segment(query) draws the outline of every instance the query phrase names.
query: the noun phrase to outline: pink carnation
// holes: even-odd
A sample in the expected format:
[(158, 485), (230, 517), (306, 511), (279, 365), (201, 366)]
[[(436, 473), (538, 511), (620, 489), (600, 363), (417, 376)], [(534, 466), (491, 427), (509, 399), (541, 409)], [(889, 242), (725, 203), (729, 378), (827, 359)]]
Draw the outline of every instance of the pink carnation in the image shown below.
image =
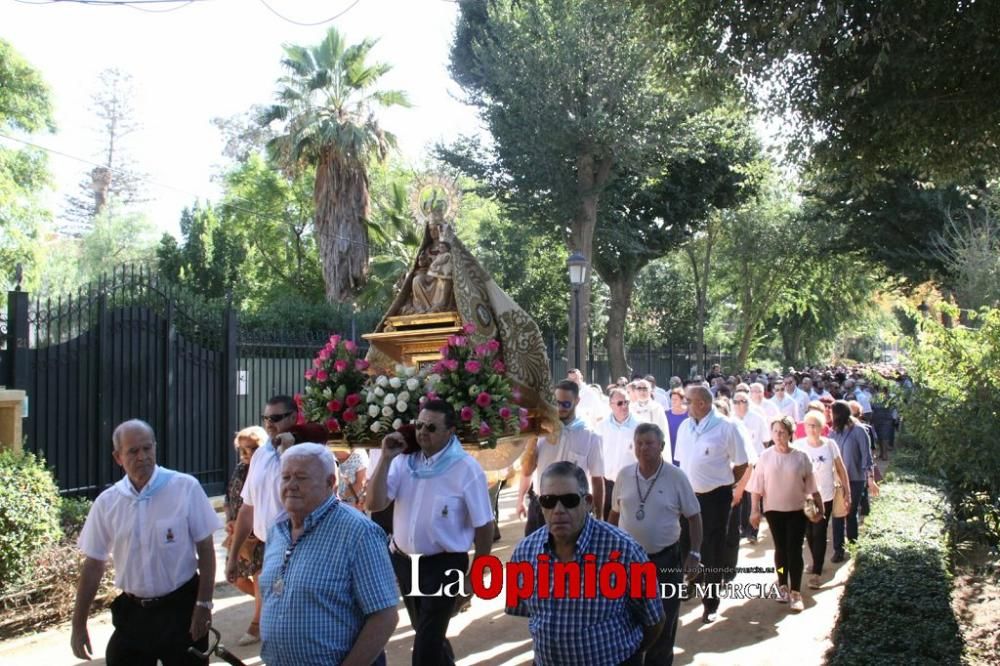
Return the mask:
[(500, 342), (495, 339), (490, 339), (486, 344), (487, 348), (492, 352), (496, 352), (500, 350)]
[(327, 408), (330, 413), (338, 413), (342, 408), (342, 403), (338, 400), (334, 399), (327, 403)]
[(340, 424), (337, 419), (330, 419), (326, 420), (325, 425), (328, 431), (332, 433), (338, 433), (340, 430)]
[(366, 359), (355, 359), (355, 369), (359, 371), (364, 371), (369, 368), (370, 364)]
[(334, 363), (334, 370), (339, 373), (347, 370), (348, 366), (347, 360), (339, 359)]
[(354, 407), (358, 405), (361, 401), (360, 395), (356, 393), (353, 393), (346, 396), (345, 402), (348, 407)]
[(452, 359), (447, 359), (442, 362), (447, 369), (453, 372), (458, 370), (459, 364), (458, 360)]
[(328, 380), (329, 376), (326, 370), (321, 369), (316, 372), (316, 380), (320, 382), (324, 382)]
[(481, 366), (480, 362), (473, 360), (468, 360), (464, 366), (466, 371), (473, 374), (477, 373), (481, 370)]
[(356, 413), (353, 409), (346, 409), (342, 415), (344, 421), (350, 423), (356, 421), (358, 417)]
[(304, 375), (306, 380), (313, 380), (315, 376), (316, 373), (314, 369), (307, 369)]
[(491, 429), (488, 423), (484, 421), (480, 424), (479, 433), (482, 436), (490, 435)]
[(464, 406), (460, 411), (460, 416), (463, 421), (471, 421), (474, 413), (472, 408), (468, 406)]
[(492, 400), (490, 394), (486, 392), (481, 392), (476, 399), (476, 404), (481, 407), (486, 408), (491, 404)]
[(504, 373), (506, 370), (504, 363), (502, 361), (496, 360), (492, 365), (493, 370), (498, 373)]
[(509, 419), (512, 413), (511, 410), (507, 407), (501, 407), (498, 412), (501, 419)]
[(357, 347), (356, 343), (352, 340), (346, 340), (344, 343), (344, 349), (350, 353), (354, 353), (356, 351)]
[(466, 335), (470, 335), (475, 332), (477, 328), (475, 324), (471, 322), (468, 322), (463, 325), (463, 331)]

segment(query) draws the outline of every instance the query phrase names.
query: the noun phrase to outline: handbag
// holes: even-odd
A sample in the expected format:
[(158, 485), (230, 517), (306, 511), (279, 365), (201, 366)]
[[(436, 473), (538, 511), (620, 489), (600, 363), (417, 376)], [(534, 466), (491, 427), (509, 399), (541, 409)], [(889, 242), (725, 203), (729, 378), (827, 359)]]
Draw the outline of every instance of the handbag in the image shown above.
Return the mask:
[(822, 518), (821, 509), (816, 505), (815, 500), (811, 497), (807, 497), (804, 502), (803, 510), (808, 520), (814, 523), (821, 522)]
[(843, 518), (848, 515), (850, 508), (850, 504), (847, 500), (846, 492), (843, 486), (839, 482), (834, 485), (834, 493), (831, 512), (834, 518)]

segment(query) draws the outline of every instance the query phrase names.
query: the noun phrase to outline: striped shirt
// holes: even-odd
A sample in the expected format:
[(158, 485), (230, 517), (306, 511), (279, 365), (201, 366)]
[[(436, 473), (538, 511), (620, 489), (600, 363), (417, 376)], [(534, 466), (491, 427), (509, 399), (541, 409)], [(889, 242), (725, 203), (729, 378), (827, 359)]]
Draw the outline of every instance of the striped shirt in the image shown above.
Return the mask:
[(305, 518), (303, 533), (292, 547), (291, 522), (286, 518), (280, 519), (269, 531), (260, 584), (264, 604), (261, 619), (262, 659), (270, 666), (292, 665), (299, 666), (341, 663), (352, 648), (368, 615), (397, 605), (399, 596), (384, 531), (359, 512), (352, 510), (333, 496)]
[[(540, 599), (537, 593), (505, 610), (508, 614), (529, 617), (529, 629), (534, 641), (535, 662), (541, 666), (599, 666), (620, 664), (637, 652), (643, 638), (643, 628), (653, 626), (665, 618), (661, 598), (631, 598), (629, 592), (617, 599), (606, 598), (598, 592), (595, 598), (584, 598), (582, 591), (578, 598), (553, 598), (555, 576), (550, 575), (548, 598)], [(631, 563), (649, 561), (642, 547), (624, 531), (588, 515), (577, 540), (576, 560), (583, 569), (584, 555), (595, 554), (598, 573), (602, 564), (607, 563), (613, 550), (621, 554), (619, 560), (627, 569)], [(511, 562), (531, 562), (537, 572), (537, 557), (543, 554), (549, 555), (553, 563), (558, 560), (547, 529), (539, 529), (521, 541), (512, 553)]]

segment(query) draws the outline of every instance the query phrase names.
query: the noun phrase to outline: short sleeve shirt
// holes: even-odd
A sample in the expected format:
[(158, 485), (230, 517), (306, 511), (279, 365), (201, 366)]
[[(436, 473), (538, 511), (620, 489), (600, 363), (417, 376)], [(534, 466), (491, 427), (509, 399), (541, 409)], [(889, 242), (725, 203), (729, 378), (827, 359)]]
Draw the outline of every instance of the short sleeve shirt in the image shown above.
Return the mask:
[(734, 484), (732, 467), (748, 463), (743, 440), (734, 424), (713, 410), (697, 424), (692, 417), (682, 423), (678, 431), (678, 439), (675, 455), (696, 493), (706, 493), (722, 486)]
[(792, 443), (792, 447), (805, 453), (810, 458), (817, 487), (824, 502), (831, 501), (834, 495), (834, 487), (836, 475), (835, 461), (841, 457), (839, 448), (835, 442), (827, 438), (821, 438), (821, 446), (815, 447), (811, 446), (806, 439), (797, 440)]
[(201, 486), (194, 477), (158, 466), (142, 491), (137, 492), (127, 476), (100, 494), (92, 506), (78, 540), (78, 547), (85, 556), (104, 562), (110, 556), (114, 558), (115, 585), (127, 593), (144, 598), (161, 597), (179, 588), (193, 577), (197, 569), (196, 543), (210, 537), (221, 526), (221, 522)]
[[(661, 467), (659, 475), (647, 479), (638, 471), (636, 463), (625, 467), (618, 476), (612, 494), (612, 509), (620, 514), (619, 526), (639, 542), (647, 553), (655, 554), (677, 542), (681, 535), (680, 516), (691, 517), (700, 513), (700, 505), (688, 479), (682, 471), (666, 461)], [(643, 516), (641, 520), (636, 517), (641, 504), (643, 508)], [(641, 502), (641, 497), (646, 497), (645, 502)]]
[(537, 466), (533, 476), (533, 481), (536, 491), (540, 486), (540, 478), (545, 469), (553, 463), (563, 461), (572, 462), (586, 471), (590, 477), (603, 477), (605, 472), (601, 437), (595, 432), (578, 420), (572, 424), (563, 426), (557, 440), (553, 443), (547, 436), (539, 437), (537, 445)]
[(257, 450), (251, 459), (249, 471), (241, 493), (244, 503), (253, 507), (253, 533), (260, 541), (266, 541), (269, 529), (284, 509), (280, 499), (280, 485), (281, 465), (279, 453), (269, 440), (265, 445)]
[(764, 451), (753, 470), (748, 486), (749, 492), (763, 495), (763, 507), (765, 511), (789, 512), (802, 510), (805, 499), (817, 491), (811, 463), (808, 456), (800, 450), (792, 449), (786, 453), (781, 453), (775, 445)]

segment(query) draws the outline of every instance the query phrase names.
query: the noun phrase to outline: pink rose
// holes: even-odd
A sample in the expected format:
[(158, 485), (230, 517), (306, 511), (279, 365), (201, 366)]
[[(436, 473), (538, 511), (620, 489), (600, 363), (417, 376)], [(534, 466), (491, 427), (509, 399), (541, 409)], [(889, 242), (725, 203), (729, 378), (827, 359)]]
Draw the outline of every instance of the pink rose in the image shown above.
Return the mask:
[(343, 412), (342, 417), (345, 422), (351, 423), (356, 421), (358, 417), (356, 413), (353, 409), (347, 409)]
[(443, 357), (447, 357), (449, 353), (450, 349), (448, 345), (446, 344), (439, 348), (439, 352)]
[(477, 345), (474, 350), (476, 355), (480, 357), (485, 357), (489, 352), (489, 351), (486, 345)]
[(511, 417), (512, 413), (508, 407), (501, 407), (498, 412), (500, 417), (505, 420)]
[(339, 359), (334, 363), (334, 370), (339, 373), (347, 370), (348, 366), (347, 360)]
[(324, 361), (330, 358), (330, 348), (324, 348), (319, 351), (318, 358)]
[(528, 410), (527, 409), (522, 407), (518, 409), (519, 417), (522, 418), (527, 418), (528, 414)]
[(522, 393), (518, 387), (514, 387), (512, 391), (512, 399), (517, 403), (521, 402), (522, 397)]
[(488, 423), (484, 421), (480, 424), (479, 433), (481, 436), (485, 436), (490, 435), (491, 429)]
[(481, 369), (481, 366), (480, 362), (473, 360), (468, 360), (464, 366), (466, 371), (472, 374), (478, 373)]
[(335, 419), (331, 419), (326, 420), (325, 425), (328, 431), (332, 433), (336, 433), (340, 432), (340, 426), (339, 422)]
[(447, 369), (444, 363), (440, 361), (437, 361), (432, 368), (432, 373), (439, 374), (443, 373)]
[(340, 335), (334, 333), (329, 339), (329, 344), (331, 348), (335, 348), (339, 344), (340, 340)]
[(490, 394), (486, 392), (481, 392), (476, 399), (476, 404), (481, 407), (484, 408), (488, 407), (492, 401)]
[(492, 364), (493, 370), (498, 373), (504, 373), (506, 369), (504, 363), (498, 360)]
[(471, 322), (468, 322), (463, 325), (463, 332), (467, 335), (474, 334), (477, 328), (475, 324)]
[(321, 368), (323, 364), (323, 360), (318, 357), (313, 360), (313, 366), (316, 368)]
[(369, 368), (370, 364), (366, 359), (355, 359), (355, 369), (359, 371), (364, 371)]
[(326, 370), (321, 369), (316, 372), (316, 380), (320, 382), (325, 382), (328, 380), (329, 376)]
[(304, 375), (306, 380), (313, 380), (316, 374), (314, 369), (307, 369)]
[(354, 353), (357, 349), (356, 343), (352, 340), (346, 340), (344, 343), (344, 347), (346, 351), (350, 353)]
[(431, 391), (426, 394), (426, 399), (431, 400), (437, 400), (439, 397), (437, 393), (433, 391)]
[(471, 407), (465, 405), (460, 411), (460, 416), (463, 421), (471, 421), (474, 413)]
[(528, 429), (530, 425), (529, 421), (526, 419), (520, 419), (519, 422), (519, 426), (522, 431)]
[(467, 341), (465, 337), (456, 335), (448, 335), (447, 342), (450, 347), (461, 347), (465, 345)]
[(346, 396), (345, 402), (348, 407), (352, 408), (358, 405), (361, 401), (360, 395), (356, 393), (353, 393)]
[(453, 372), (457, 370), (459, 366), (459, 362), (454, 359), (447, 359), (442, 362), (448, 370)]
[(500, 350), (500, 342), (495, 339), (490, 339), (486, 344), (487, 348), (492, 352), (496, 352)]
[(342, 408), (342, 403), (338, 400), (335, 399), (328, 402), (327, 405), (328, 412), (333, 413), (338, 413)]

